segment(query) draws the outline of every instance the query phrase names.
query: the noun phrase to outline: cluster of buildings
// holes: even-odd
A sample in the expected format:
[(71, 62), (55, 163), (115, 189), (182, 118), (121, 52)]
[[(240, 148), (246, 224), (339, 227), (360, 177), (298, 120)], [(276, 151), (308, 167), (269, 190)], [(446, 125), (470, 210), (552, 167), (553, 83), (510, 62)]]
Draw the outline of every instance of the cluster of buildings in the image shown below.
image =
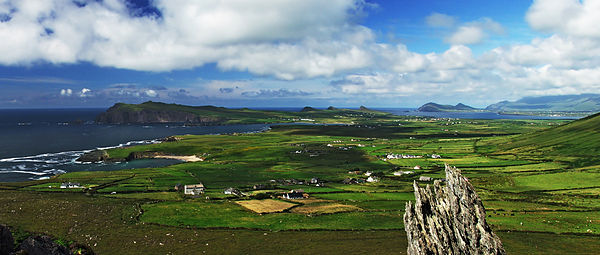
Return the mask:
[(424, 157), (419, 155), (403, 154), (387, 154), (386, 157), (386, 159), (411, 159), (418, 158), (422, 158)]
[(61, 183), (60, 188), (63, 189), (79, 188), (83, 188), (82, 187), (80, 183), (72, 182), (64, 182), (66, 183)]

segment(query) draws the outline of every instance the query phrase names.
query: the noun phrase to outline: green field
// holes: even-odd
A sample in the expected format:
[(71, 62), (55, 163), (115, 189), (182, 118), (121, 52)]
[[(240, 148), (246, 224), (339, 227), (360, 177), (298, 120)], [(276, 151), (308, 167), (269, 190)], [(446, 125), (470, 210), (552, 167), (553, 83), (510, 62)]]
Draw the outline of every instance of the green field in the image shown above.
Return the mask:
[[(406, 248), (402, 217), (405, 203), (414, 199), (412, 184), (422, 175), (442, 180), (444, 163), (457, 166), (472, 182), (487, 208), (488, 222), (502, 239), (510, 254), (592, 254), (600, 245), (600, 165), (598, 158), (600, 136), (597, 130), (600, 117), (595, 116), (561, 126), (568, 122), (561, 120), (459, 120), (374, 115), (343, 119), (355, 123), (348, 126), (298, 125), (279, 125), (264, 133), (219, 135), (183, 135), (179, 141), (109, 150), (110, 158), (125, 158), (132, 152), (157, 151), (172, 155), (197, 155), (205, 158), (202, 162), (184, 163), (158, 168), (110, 171), (74, 172), (35, 182), (0, 184), (0, 222), (30, 232), (42, 232), (88, 245), (101, 254), (110, 253), (117, 247), (139, 254), (166, 252), (180, 253), (191, 248), (214, 253), (254, 253), (263, 248), (266, 254), (283, 250), (292, 254), (306, 254), (316, 249), (324, 253), (370, 253), (368, 246), (376, 246), (379, 254), (404, 253)], [(240, 206), (236, 201), (271, 198), (276, 200), (291, 189), (303, 189), (310, 198), (306, 200), (292, 200), (293, 207), (282, 212), (259, 214)], [(201, 182), (208, 188), (204, 195), (192, 198), (174, 190), (176, 184), (194, 184)], [(371, 183), (344, 183), (344, 179), (366, 180), (365, 171), (375, 172), (380, 181)], [(68, 190), (57, 188), (65, 181), (80, 182), (86, 188)], [(241, 197), (223, 194), (227, 187), (235, 187), (246, 195)], [(385, 159), (388, 154), (412, 155), (417, 158)], [(306, 184), (312, 178), (320, 178), (322, 185)], [(414, 172), (396, 177), (396, 171)], [(328, 114), (313, 113), (325, 120)], [(431, 154), (439, 154), (442, 158), (432, 158)], [(554, 245), (540, 248), (543, 243)]]

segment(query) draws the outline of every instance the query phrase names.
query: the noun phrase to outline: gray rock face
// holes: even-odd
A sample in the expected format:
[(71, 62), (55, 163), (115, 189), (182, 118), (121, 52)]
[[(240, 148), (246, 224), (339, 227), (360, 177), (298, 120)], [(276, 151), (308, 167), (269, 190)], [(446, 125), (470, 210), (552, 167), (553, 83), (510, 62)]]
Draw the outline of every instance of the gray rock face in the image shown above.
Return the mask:
[(68, 248), (64, 246), (58, 244), (54, 242), (50, 237), (46, 236), (32, 236), (23, 241), (20, 247), (20, 251), (17, 252), (17, 254), (40, 255), (67, 255), (71, 254)]
[(435, 181), (433, 187), (428, 186), (421, 188), (414, 182), (415, 203), (408, 202), (404, 216), (405, 229), (407, 233), (408, 243), (408, 254), (506, 254), (500, 240), (492, 231), (485, 219), (485, 208), (473, 187), (466, 178), (462, 176), (458, 169), (446, 165), (446, 186), (442, 186), (441, 181)]
[(77, 159), (77, 161), (82, 162), (94, 162), (105, 161), (109, 158), (109, 154), (104, 150), (96, 150), (89, 152), (85, 153)]
[(9, 229), (9, 228), (3, 225), (0, 225), (0, 255), (7, 255), (11, 253), (9, 252), (12, 252), (14, 248), (14, 240), (12, 234)]

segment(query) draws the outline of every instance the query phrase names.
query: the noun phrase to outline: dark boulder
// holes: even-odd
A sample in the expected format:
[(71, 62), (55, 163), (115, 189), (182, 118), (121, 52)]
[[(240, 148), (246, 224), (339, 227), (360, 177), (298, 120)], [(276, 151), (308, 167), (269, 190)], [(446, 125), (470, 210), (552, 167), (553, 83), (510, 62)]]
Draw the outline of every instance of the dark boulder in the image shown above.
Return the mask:
[(10, 230), (7, 226), (3, 225), (0, 225), (0, 255), (7, 255), (11, 253), (9, 252), (12, 252), (14, 248), (14, 240)]
[(109, 159), (109, 154), (104, 150), (96, 150), (89, 152), (85, 153), (76, 160), (76, 161), (83, 162), (90, 162), (94, 163), (96, 162), (105, 161)]
[(58, 244), (53, 241), (49, 236), (31, 236), (24, 240), (16, 254), (39, 255), (67, 255), (71, 254), (70, 250), (66, 247)]
[(468, 180), (462, 176), (458, 169), (446, 165), (446, 185), (442, 187), (442, 182), (437, 179), (432, 187), (428, 185), (423, 189), (414, 182), (415, 203), (408, 202), (405, 209), (404, 220), (408, 241), (408, 254), (488, 254), (501, 255), (506, 254), (500, 239), (494, 234), (485, 219), (486, 213), (481, 200)]
[(175, 142), (181, 140), (181, 138), (174, 136), (170, 136), (160, 139), (160, 141), (165, 142)]
[(153, 158), (156, 156), (161, 155), (159, 152), (153, 151), (144, 151), (140, 152), (131, 152), (126, 159), (128, 161), (130, 161), (140, 159), (144, 159)]

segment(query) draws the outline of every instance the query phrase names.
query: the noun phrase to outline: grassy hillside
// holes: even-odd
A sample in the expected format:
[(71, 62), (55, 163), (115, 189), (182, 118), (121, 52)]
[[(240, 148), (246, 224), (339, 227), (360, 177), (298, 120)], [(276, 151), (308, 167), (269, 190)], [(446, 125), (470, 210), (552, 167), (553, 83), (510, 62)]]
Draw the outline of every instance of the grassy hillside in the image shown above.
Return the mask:
[(504, 154), (518, 154), (542, 157), (555, 160), (574, 161), (576, 157), (579, 164), (585, 165), (594, 164), (600, 161), (596, 156), (600, 154), (600, 122), (600, 113), (598, 113), (576, 121), (544, 130), (508, 138), (502, 138), (491, 141), (480, 148), (482, 152), (486, 152), (497, 155)]
[(569, 111), (580, 112), (578, 111), (593, 112), (600, 111), (600, 94), (582, 94), (580, 95), (543, 96), (539, 97), (526, 97), (516, 101), (503, 101), (489, 106), (485, 109), (491, 111), (504, 112), (562, 112)]

